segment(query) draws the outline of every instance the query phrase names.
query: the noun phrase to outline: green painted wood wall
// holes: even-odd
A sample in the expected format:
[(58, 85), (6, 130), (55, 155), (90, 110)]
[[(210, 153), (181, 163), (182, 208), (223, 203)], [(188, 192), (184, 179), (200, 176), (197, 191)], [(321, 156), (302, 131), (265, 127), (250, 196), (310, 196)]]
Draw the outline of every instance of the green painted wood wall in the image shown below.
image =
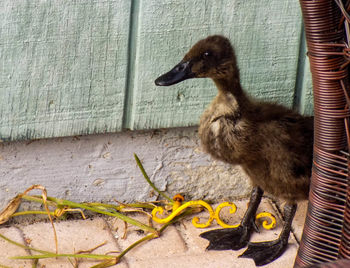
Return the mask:
[(32, 139), (120, 131), (124, 129), (146, 129), (196, 125), (202, 112), (216, 93), (213, 83), (207, 79), (186, 81), (170, 88), (154, 86), (154, 79), (180, 61), (185, 52), (198, 40), (212, 34), (224, 34), (230, 38), (236, 50), (244, 88), (253, 96), (278, 102), (297, 109), (304, 113), (312, 113), (311, 81), (307, 63), (300, 8), (297, 0), (262, 0), (258, 1), (232, 0), (207, 1), (203, 0), (79, 0), (72, 1), (57, 0), (0, 0), (0, 140)]

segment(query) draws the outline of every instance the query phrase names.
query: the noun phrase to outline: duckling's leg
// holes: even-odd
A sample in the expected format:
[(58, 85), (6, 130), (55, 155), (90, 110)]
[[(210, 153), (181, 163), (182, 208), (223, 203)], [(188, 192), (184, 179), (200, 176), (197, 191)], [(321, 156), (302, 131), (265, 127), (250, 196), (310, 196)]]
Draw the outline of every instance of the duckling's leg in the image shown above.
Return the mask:
[(226, 250), (230, 249), (234, 250), (238, 250), (244, 247), (248, 244), (253, 227), (257, 232), (258, 230), (255, 224), (255, 218), (256, 212), (261, 200), (263, 194), (263, 190), (258, 187), (254, 187), (252, 191), (248, 208), (243, 218), (239, 227), (235, 228), (219, 229), (213, 230), (200, 234), (200, 237), (207, 239), (210, 242), (207, 248), (209, 250)]
[(265, 265), (273, 261), (283, 254), (286, 249), (288, 242), (289, 236), (291, 229), (292, 221), (294, 217), (297, 208), (297, 204), (286, 204), (284, 207), (284, 212), (285, 222), (282, 230), (280, 234), (279, 238), (273, 241), (254, 243), (249, 243), (247, 250), (239, 257), (252, 258), (257, 266)]

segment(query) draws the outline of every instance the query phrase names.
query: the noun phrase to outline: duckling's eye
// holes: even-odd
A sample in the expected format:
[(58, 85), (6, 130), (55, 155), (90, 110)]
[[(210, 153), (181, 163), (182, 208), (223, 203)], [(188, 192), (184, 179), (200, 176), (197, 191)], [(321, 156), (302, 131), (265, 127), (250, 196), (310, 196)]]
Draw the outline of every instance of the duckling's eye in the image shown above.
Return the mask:
[(203, 59), (207, 58), (211, 56), (211, 53), (208, 51), (204, 52), (202, 55)]

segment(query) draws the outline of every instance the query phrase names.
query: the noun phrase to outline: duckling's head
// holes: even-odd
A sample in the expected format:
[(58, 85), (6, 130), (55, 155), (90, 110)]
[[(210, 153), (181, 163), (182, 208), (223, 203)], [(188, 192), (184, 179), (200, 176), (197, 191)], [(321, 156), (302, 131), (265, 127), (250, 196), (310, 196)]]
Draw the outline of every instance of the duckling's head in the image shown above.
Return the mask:
[(211, 78), (215, 80), (224, 79), (233, 75), (238, 79), (238, 73), (234, 51), (228, 39), (219, 35), (213, 35), (197, 42), (188, 52), (180, 63), (176, 65), (173, 69), (159, 77), (155, 80), (155, 84), (159, 86), (169, 86), (191, 78)]

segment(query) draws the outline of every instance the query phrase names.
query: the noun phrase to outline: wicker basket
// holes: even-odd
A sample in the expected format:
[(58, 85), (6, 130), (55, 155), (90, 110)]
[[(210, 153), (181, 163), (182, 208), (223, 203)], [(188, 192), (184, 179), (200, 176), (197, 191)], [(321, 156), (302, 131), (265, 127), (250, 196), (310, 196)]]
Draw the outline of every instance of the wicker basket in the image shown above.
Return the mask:
[(349, 153), (348, 146), (350, 139), (349, 131), (350, 99), (349, 83), (348, 79), (350, 58), (349, 47), (350, 17), (348, 13), (350, 1), (334, 0), (300, 0), (303, 15), (309, 57), (313, 83), (315, 122), (313, 166), (307, 217), (299, 250), (295, 262), (295, 267), (305, 267), (312, 264), (329, 262), (342, 258), (350, 259), (350, 206)]

